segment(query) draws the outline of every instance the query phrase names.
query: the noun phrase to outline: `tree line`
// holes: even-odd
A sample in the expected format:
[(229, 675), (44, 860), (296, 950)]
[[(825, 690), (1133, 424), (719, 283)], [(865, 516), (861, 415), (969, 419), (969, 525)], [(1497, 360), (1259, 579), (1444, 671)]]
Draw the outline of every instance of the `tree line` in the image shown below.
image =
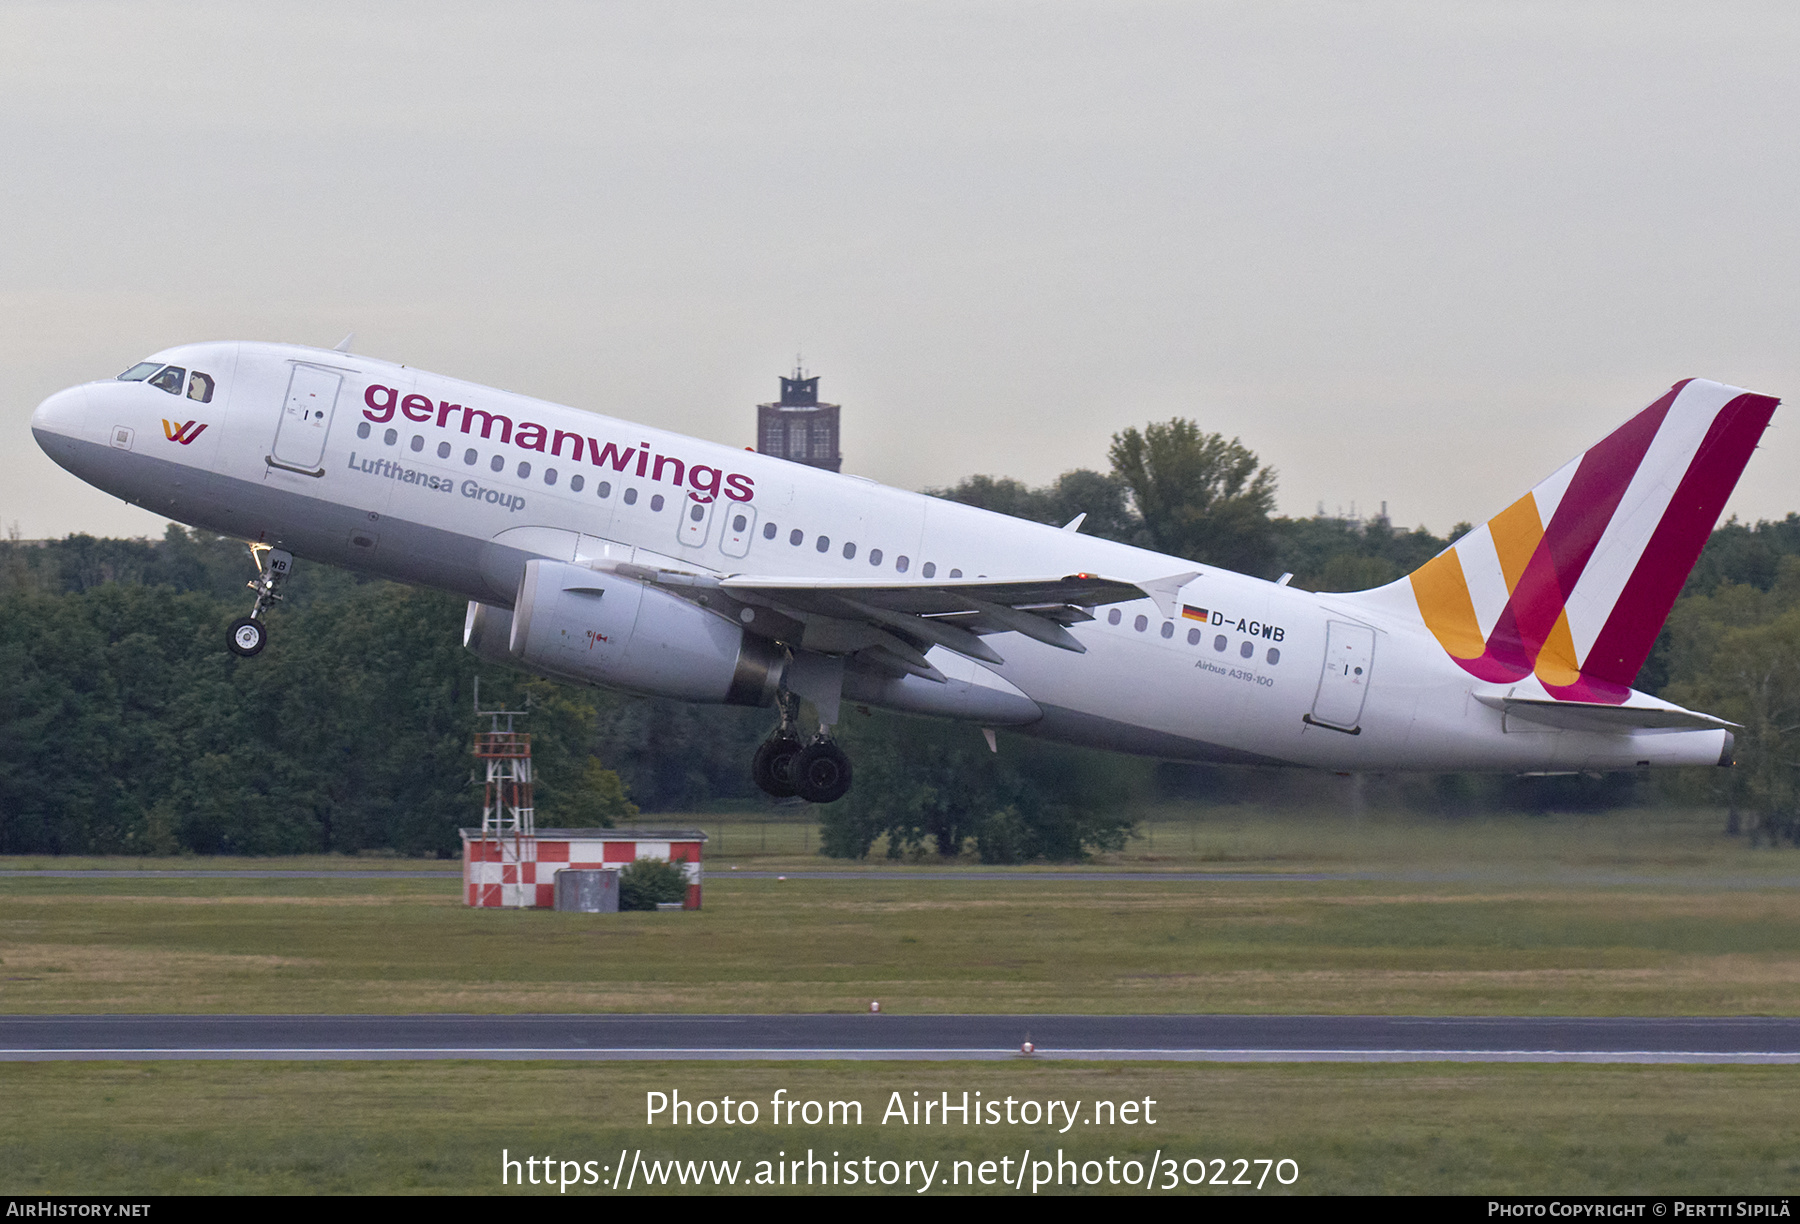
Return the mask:
[[(646, 812), (765, 806), (746, 765), (771, 723), (768, 711), (699, 706), (550, 683), (481, 661), (460, 647), (461, 599), (301, 564), (271, 615), (269, 649), (247, 661), (223, 649), (224, 627), (248, 608), (251, 563), (243, 543), (171, 526), (161, 540), (0, 541), (0, 853), (456, 853), (459, 828), (478, 821), (480, 790), (472, 776), (473, 686), (479, 676), (483, 705), (530, 706), (540, 826), (599, 826)], [(1131, 799), (1159, 796), (1269, 802), (1318, 785), (1318, 779), (1283, 771), (1164, 765), (1005, 735), (996, 755), (972, 727), (851, 710), (838, 731), (857, 766), (857, 784), (846, 799), (818, 810), (827, 854), (976, 853), (988, 862), (1071, 858), (1124, 843)], [(1041, 488), (982, 474), (932, 494), (1058, 526), (1084, 514), (1081, 531), (1319, 590), (1361, 590), (1403, 577), (1468, 528), (1461, 523), (1444, 537), (1375, 520), (1275, 516), (1276, 475), (1247, 448), (1178, 418), (1115, 436), (1106, 471), (1076, 469)], [(1729, 805), (1734, 825), (1770, 842), (1800, 838), (1800, 785), (1792, 759), (1800, 724), (1800, 514), (1779, 521), (1722, 525), (1712, 536), (1638, 682), (1646, 690), (1741, 723), (1738, 770), (1692, 771), (1652, 783), (1667, 797)], [(1546, 779), (1445, 775), (1380, 781), (1382, 798), (1451, 814), (1486, 807), (1602, 805), (1645, 798), (1636, 777)]]

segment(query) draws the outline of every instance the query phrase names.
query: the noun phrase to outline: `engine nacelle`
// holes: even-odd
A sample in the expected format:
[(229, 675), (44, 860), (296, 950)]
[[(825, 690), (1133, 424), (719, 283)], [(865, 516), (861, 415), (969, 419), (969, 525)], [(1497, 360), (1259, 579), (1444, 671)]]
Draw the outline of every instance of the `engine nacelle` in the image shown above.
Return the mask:
[(497, 663), (515, 663), (510, 647), (512, 613), (507, 609), (470, 600), (465, 617), (464, 647), (486, 660)]
[[(646, 694), (692, 701), (764, 706), (775, 699), (786, 655), (766, 639), (746, 634), (740, 625), (668, 593), (619, 576), (555, 561), (528, 561), (512, 615), (507, 653), (512, 661), (527, 668)], [(490, 631), (500, 627), (491, 612), (471, 613), (465, 631), (480, 630), (475, 639), (485, 645)]]

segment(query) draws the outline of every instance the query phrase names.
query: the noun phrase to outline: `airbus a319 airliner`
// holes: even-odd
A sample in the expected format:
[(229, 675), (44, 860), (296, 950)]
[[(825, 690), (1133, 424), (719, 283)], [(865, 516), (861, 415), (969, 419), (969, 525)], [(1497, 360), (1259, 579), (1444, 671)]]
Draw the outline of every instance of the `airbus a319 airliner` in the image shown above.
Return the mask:
[(1369, 770), (1569, 771), (1731, 763), (1731, 723), (1636, 692), (1630, 686), (1778, 401), (1711, 381), (1685, 380), (1411, 575), (1373, 591), (1322, 595), (1111, 542), (994, 513), (340, 351), (224, 341), (169, 348), (113, 378), (60, 391), (38, 406), (31, 425), (41, 448), (72, 474), (161, 516), (250, 541), (259, 569), (251, 613), (231, 626), (230, 649), (254, 656), (266, 642), (263, 617), (296, 556), (466, 596), (465, 644), (479, 655), (543, 675), (684, 700), (774, 707), (776, 726), (752, 765), (763, 790), (828, 803), (849, 788), (851, 765), (830, 734), (845, 701), (1165, 759)]

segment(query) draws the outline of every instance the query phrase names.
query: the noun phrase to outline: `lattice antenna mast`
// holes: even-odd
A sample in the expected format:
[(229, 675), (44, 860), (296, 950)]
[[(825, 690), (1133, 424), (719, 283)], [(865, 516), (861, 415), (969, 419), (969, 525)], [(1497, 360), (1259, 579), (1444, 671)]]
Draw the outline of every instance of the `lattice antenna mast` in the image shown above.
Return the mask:
[[(533, 774), (529, 734), (516, 729), (515, 720), (529, 716), (529, 695), (524, 710), (482, 709), (479, 699), (479, 676), (474, 683), (474, 709), (477, 724), (473, 752), (484, 768), (485, 780), (481, 830), (483, 839), (526, 838), (534, 837)], [(480, 726), (487, 719), (486, 730)]]

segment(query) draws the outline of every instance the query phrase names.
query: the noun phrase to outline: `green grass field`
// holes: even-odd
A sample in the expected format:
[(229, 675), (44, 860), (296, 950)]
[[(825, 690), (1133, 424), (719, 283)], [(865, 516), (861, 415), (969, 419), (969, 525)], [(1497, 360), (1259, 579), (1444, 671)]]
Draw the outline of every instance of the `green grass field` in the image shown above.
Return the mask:
[(346, 867), (335, 879), (0, 879), (0, 1008), (12, 1012), (113, 1011), (351, 1012), (482, 1011), (850, 1011), (879, 998), (887, 1010), (1501, 1014), (1794, 1014), (1800, 1007), (1800, 856), (1745, 848), (1699, 818), (1633, 812), (1611, 818), (1495, 818), (1480, 822), (1298, 818), (1164, 823), (1105, 867), (1377, 871), (1390, 878), (1304, 882), (1039, 879), (1030, 867), (1005, 880), (779, 880), (735, 878), (731, 867), (832, 866), (795, 849), (811, 829), (785, 823), (764, 859), (757, 825), (728, 826), (719, 841), (744, 853), (711, 858), (703, 912), (603, 916), (467, 909), (454, 879), (374, 880), (358, 869), (395, 860), (295, 860), (244, 865)]
[[(757, 1161), (802, 1156), (936, 1161), (947, 1179), (953, 1162), (1064, 1156), (1076, 1160), (1292, 1159), (1300, 1176), (1287, 1188), (1268, 1178), (1263, 1193), (1785, 1193), (1800, 1174), (1791, 1138), (1800, 1116), (1790, 1068), (1410, 1065), (1211, 1066), (1191, 1064), (345, 1063), (0, 1064), (0, 1191), (13, 1194), (501, 1192), (501, 1153), (616, 1165), (621, 1148), (657, 1160), (742, 1160), (753, 1178)], [(1153, 1099), (1155, 1125), (951, 1127), (880, 1124), (890, 1093), (921, 1094), (1086, 1102)], [(678, 1089), (688, 1099), (748, 1098), (762, 1103), (756, 1127), (645, 1125), (645, 1093)], [(766, 1104), (778, 1087), (801, 1099), (860, 1100), (863, 1126), (771, 1127)], [(1255, 1193), (1253, 1187), (1180, 1186), (1185, 1194)], [(506, 1193), (557, 1194), (554, 1188), (514, 1186)], [(1132, 1192), (1129, 1187), (1100, 1185), (1090, 1192)], [(1226, 1165), (1226, 1178), (1257, 1173)]]
[[(1157, 819), (1124, 851), (1089, 866), (1152, 873), (1128, 882), (1050, 878), (1030, 866), (1001, 881), (743, 879), (730, 869), (844, 868), (815, 854), (816, 830), (802, 820), (697, 818), (714, 835), (703, 912), (593, 916), (468, 910), (453, 879), (370, 879), (367, 869), (446, 870), (456, 864), (379, 859), (2, 861), (0, 867), (332, 868), (329, 880), (0, 878), (0, 1012), (807, 1011), (999, 1011), (1524, 1014), (1795, 1014), (1800, 1005), (1800, 856), (1722, 837), (1717, 814), (1660, 811), (1459, 821), (1223, 810), (1197, 820)], [(612, 1163), (621, 1147), (655, 1158), (759, 1160), (807, 1148), (902, 1160), (995, 1159), (1060, 1146), (1076, 1157), (1293, 1158), (1303, 1192), (1777, 1193), (1791, 1188), (1800, 1165), (1788, 1140), (1800, 1113), (1793, 1068), (1546, 1065), (511, 1063), (0, 1063), (0, 1193), (499, 1191), (499, 1150)], [(1158, 1127), (1094, 1131), (905, 1129), (873, 1122), (890, 1090), (1157, 1100)], [(789, 1093), (863, 1101), (867, 1125), (808, 1130), (645, 1127), (643, 1093), (676, 1087), (692, 1098)], [(1381, 878), (1303, 882), (1155, 880), (1155, 871), (1192, 870), (1370, 872)], [(980, 864), (875, 860), (867, 868), (973, 872)]]
[[(1800, 854), (1755, 847), (1748, 837), (1723, 837), (1724, 813), (1710, 809), (1656, 808), (1545, 815), (1503, 813), (1455, 818), (1377, 811), (1267, 809), (1251, 805), (1211, 807), (1169, 804), (1139, 810), (1135, 834), (1123, 851), (1102, 853), (1083, 864), (1028, 864), (1010, 870), (1156, 870), (1456, 872), (1507, 878), (1578, 875), (1612, 871), (1641, 875), (1800, 880)], [(821, 858), (817, 825), (802, 807), (793, 813), (650, 815), (631, 823), (652, 827), (702, 828), (709, 836), (705, 859), (713, 868), (884, 870), (905, 866), (934, 870), (977, 870), (983, 866), (970, 855), (947, 862), (934, 856), (886, 859), (882, 841), (865, 861)], [(337, 871), (456, 870), (456, 861), (375, 855), (262, 858), (197, 858), (0, 856), (0, 868), (16, 870), (100, 867), (116, 870), (200, 869), (328, 869)]]

